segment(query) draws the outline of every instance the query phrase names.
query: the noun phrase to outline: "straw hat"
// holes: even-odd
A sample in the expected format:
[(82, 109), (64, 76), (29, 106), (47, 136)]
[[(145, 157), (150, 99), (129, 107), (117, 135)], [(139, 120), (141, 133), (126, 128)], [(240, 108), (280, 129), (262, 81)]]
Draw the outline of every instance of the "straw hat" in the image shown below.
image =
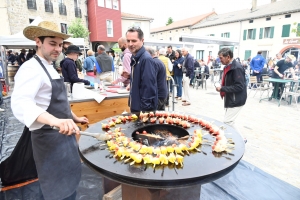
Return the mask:
[(296, 59), (295, 58), (295, 56), (291, 54), (287, 55), (288, 58), (292, 60)]
[(30, 26), (26, 27), (23, 31), (24, 36), (30, 40), (33, 40), (38, 37), (45, 36), (50, 36), (59, 37), (65, 40), (71, 36), (60, 32), (59, 27), (53, 22), (47, 21), (43, 21), (39, 23), (38, 26)]

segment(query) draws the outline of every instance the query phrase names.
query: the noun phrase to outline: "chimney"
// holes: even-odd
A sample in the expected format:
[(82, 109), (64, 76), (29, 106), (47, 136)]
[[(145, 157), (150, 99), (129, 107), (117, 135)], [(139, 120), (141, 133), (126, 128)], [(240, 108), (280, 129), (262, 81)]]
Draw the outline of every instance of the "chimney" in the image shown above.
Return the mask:
[(257, 4), (257, 0), (252, 0), (252, 6), (251, 10), (252, 12), (256, 10)]
[(272, 3), (276, 2), (276, 0), (271, 0), (271, 4)]

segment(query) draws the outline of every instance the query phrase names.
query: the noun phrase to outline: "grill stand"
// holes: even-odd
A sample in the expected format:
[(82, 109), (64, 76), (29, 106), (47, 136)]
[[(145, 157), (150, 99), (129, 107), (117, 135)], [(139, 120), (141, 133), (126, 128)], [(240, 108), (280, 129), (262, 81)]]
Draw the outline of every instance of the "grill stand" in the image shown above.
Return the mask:
[[(121, 184), (122, 188), (122, 200), (142, 200), (140, 199), (147, 200), (177, 200), (186, 199), (200, 199), (201, 185), (199, 184), (188, 187), (171, 189), (152, 189), (133, 186), (125, 184)], [(114, 189), (120, 185), (120, 183), (111, 180), (104, 177), (103, 176), (103, 181), (104, 193), (106, 194)]]

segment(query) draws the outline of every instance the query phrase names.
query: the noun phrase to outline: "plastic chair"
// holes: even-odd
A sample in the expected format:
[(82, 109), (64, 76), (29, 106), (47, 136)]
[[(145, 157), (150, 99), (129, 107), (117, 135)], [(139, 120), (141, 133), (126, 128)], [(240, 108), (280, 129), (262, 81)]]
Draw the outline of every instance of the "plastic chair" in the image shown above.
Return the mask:
[(199, 78), (195, 80), (193, 88), (196, 84), (196, 88), (197, 90), (199, 86), (202, 85), (202, 90), (203, 88), (204, 83), (205, 85), (205, 89), (207, 89), (206, 86), (206, 79), (207, 81), (206, 76), (210, 74), (204, 73), (199, 74), (201, 75), (201, 76), (200, 80)]
[(268, 97), (270, 97), (269, 92), (272, 91), (273, 90), (273, 86), (270, 84), (271, 83), (265, 80), (269, 79), (269, 76), (262, 76), (263, 82), (258, 83), (257, 86), (258, 86), (255, 93), (253, 97), (255, 97), (256, 94), (259, 90), (260, 92), (260, 100), (262, 96), (265, 91), (267, 91), (268, 92), (267, 96), (268, 94)]
[[(297, 105), (298, 99), (300, 96), (300, 87), (299, 85), (297, 86), (293, 89), (290, 88), (292, 87), (285, 87), (283, 92), (279, 101), (279, 106), (282, 99), (284, 95), (286, 100), (288, 96), (291, 96), (293, 99), (293, 96), (296, 104), (297, 110), (299, 110), (298, 107), (298, 103)], [(298, 84), (298, 82), (295, 83)]]

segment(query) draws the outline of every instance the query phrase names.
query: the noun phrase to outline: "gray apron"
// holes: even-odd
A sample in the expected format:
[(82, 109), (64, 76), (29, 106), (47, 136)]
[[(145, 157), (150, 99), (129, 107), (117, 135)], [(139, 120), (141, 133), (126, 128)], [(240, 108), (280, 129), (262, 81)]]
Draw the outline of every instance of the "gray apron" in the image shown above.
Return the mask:
[[(53, 130), (49, 125), (45, 125), (40, 129), (32, 131), (32, 142), (33, 154), (43, 195), (46, 200), (58, 200), (63, 199), (73, 194), (78, 187), (81, 176), (81, 164), (78, 149), (78, 145), (76, 141), (75, 135), (68, 136), (60, 133), (56, 130)], [(40, 64), (51, 81), (52, 89), (52, 94), (49, 107), (48, 106), (47, 112), (61, 119), (73, 119), (64, 85), (64, 80), (62, 77), (59, 79), (52, 79), (45, 67), (37, 56), (33, 56)]]

